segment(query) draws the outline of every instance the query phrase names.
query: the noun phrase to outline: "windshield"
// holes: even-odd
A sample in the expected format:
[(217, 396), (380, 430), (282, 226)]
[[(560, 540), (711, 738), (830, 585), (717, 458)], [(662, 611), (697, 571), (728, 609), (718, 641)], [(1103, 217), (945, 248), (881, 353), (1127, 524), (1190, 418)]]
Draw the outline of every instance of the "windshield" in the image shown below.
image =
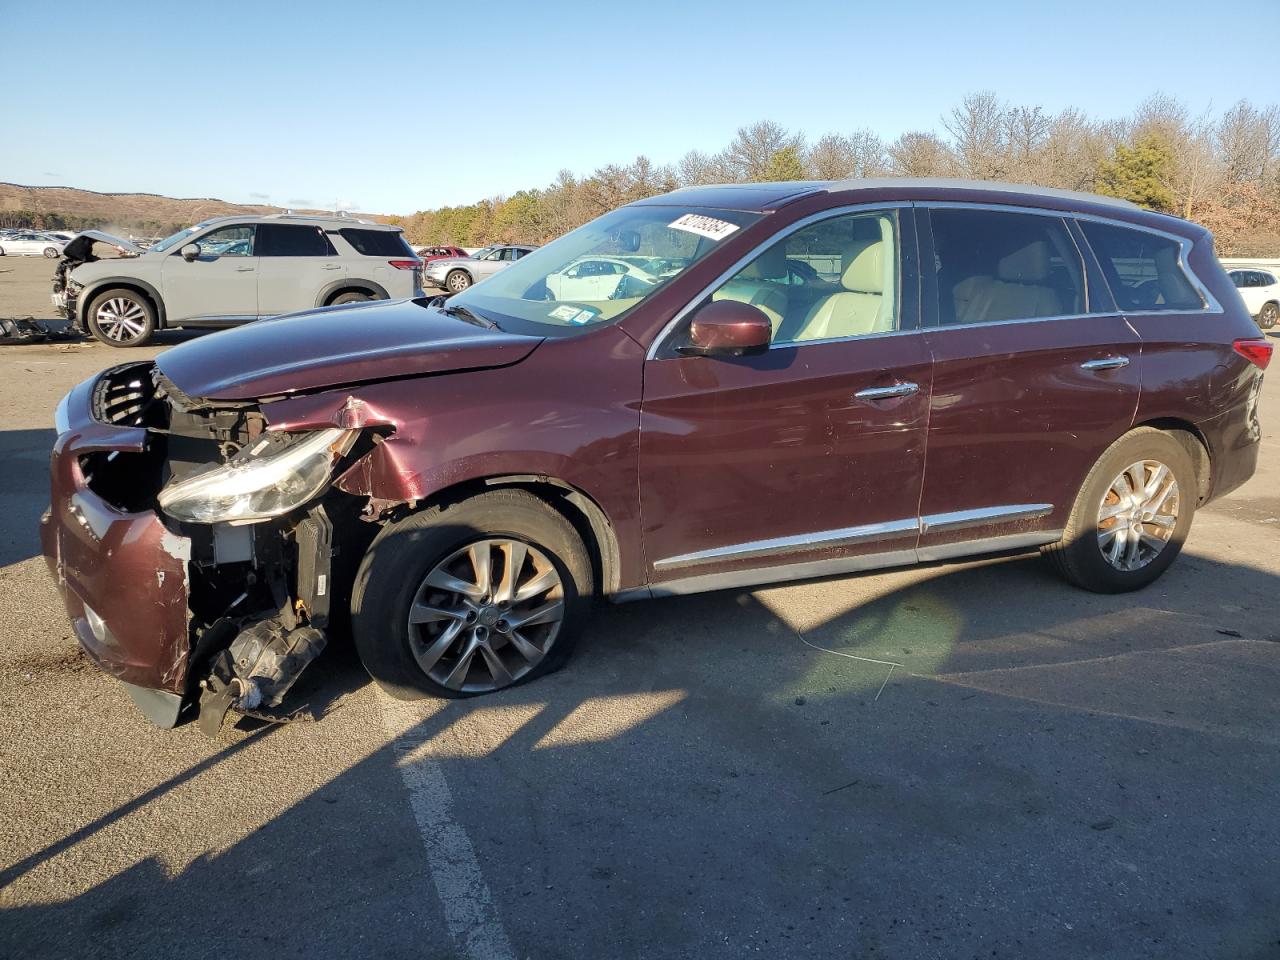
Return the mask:
[(732, 211), (644, 205), (619, 208), (529, 254), (449, 301), (505, 326), (513, 319), (575, 332), (621, 318), (740, 229), (759, 219), (759, 214)]
[(192, 235), (200, 229), (202, 225), (196, 225), (179, 231), (154, 244), (149, 248), (153, 251), (163, 252), (179, 244), (184, 240)]

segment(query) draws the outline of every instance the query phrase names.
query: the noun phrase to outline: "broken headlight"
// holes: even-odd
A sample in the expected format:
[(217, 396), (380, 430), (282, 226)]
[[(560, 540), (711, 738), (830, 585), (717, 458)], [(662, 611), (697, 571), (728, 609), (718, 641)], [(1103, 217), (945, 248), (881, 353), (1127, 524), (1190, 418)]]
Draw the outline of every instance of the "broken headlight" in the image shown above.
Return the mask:
[(159, 505), (165, 514), (177, 520), (197, 523), (254, 522), (282, 515), (304, 504), (322, 491), (329, 482), (334, 465), (349, 449), (357, 432), (333, 428), (307, 434), (265, 434), (248, 445), (227, 463), (211, 467), (179, 481), (170, 482), (159, 494)]

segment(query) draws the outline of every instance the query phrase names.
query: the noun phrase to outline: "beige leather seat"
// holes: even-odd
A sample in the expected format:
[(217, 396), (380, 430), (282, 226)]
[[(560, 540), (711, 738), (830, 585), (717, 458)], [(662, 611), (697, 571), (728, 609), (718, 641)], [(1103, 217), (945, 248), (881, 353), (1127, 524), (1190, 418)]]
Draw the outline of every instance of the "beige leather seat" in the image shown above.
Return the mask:
[(885, 253), (893, 248), (883, 239), (858, 241), (846, 248), (842, 256), (841, 291), (826, 297), (814, 304), (794, 338), (798, 341), (827, 339), (890, 331), (894, 328), (893, 292), (891, 276), (886, 296), (886, 280), (892, 265), (885, 262)]
[(953, 291), (956, 322), (960, 324), (1062, 315), (1062, 305), (1057, 294), (1046, 282), (1050, 276), (1050, 254), (1048, 241), (1035, 241), (1001, 259), (998, 263), (998, 278), (987, 276), (970, 277), (956, 285)]
[(712, 300), (731, 300), (754, 305), (769, 317), (775, 338), (786, 312), (788, 303), (786, 291), (787, 273), (785, 244), (779, 243), (767, 250), (712, 294)]

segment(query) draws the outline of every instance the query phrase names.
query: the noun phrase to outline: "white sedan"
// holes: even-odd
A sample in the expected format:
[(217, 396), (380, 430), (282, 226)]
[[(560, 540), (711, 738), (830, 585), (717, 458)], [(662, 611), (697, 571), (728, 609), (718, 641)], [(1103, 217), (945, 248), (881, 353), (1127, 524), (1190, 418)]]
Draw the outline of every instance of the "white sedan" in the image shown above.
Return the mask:
[(1260, 269), (1236, 269), (1229, 272), (1230, 278), (1239, 291), (1250, 314), (1262, 329), (1268, 329), (1274, 326), (1280, 318), (1280, 282), (1274, 274)]
[(44, 256), (51, 259), (59, 257), (68, 241), (42, 233), (33, 231), (18, 233), (0, 240), (0, 256), (16, 255), (21, 256)]
[(634, 264), (615, 257), (590, 256), (578, 259), (566, 266), (562, 271), (547, 276), (545, 282), (553, 298), (562, 301), (598, 301), (613, 298), (625, 281), (629, 287), (637, 281), (645, 286), (655, 284), (658, 278)]

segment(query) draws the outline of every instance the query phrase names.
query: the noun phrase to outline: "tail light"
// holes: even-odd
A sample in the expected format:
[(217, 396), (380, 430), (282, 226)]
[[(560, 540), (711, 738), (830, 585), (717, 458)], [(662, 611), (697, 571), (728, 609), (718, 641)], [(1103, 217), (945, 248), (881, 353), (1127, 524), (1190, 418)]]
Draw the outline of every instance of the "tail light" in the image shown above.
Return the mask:
[(1274, 345), (1271, 341), (1264, 339), (1243, 339), (1234, 341), (1233, 348), (1236, 353), (1248, 360), (1260, 369), (1265, 370), (1271, 361)]
[(422, 265), (422, 261), (414, 259), (412, 260), (392, 260), (388, 261), (389, 265), (400, 270), (410, 270), (419, 269)]

